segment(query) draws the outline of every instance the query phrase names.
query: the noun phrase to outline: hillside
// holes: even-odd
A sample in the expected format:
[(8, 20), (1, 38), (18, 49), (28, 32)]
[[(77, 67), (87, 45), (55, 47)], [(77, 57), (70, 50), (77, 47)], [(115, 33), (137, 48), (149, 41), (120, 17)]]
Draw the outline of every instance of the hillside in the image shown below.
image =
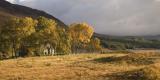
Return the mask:
[(61, 21), (51, 15), (50, 15), (43, 11), (38, 10), (23, 6), (15, 4), (12, 4), (4, 0), (0, 0), (0, 21), (2, 22), (6, 19), (10, 18), (11, 17), (27, 17), (25, 16), (29, 17), (36, 18), (40, 16), (43, 16), (47, 18), (54, 19), (56, 22), (57, 20), (58, 25), (65, 27), (67, 26)]
[(94, 36), (97, 37), (101, 40), (101, 44), (106, 48), (119, 49), (160, 49), (160, 37), (159, 35), (155, 36), (113, 36), (102, 34), (96, 34), (95, 32)]

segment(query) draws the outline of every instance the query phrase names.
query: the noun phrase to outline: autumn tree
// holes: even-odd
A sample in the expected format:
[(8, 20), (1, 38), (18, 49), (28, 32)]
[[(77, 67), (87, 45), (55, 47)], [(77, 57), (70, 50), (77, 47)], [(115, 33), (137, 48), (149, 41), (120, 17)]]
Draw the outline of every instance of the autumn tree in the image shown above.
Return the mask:
[(15, 56), (16, 56), (16, 51), (19, 47), (20, 49), (21, 44), (23, 44), (23, 42), (24, 38), (30, 35), (34, 32), (35, 32), (35, 28), (34, 27), (36, 23), (36, 21), (35, 21), (31, 18), (27, 17), (25, 18), (14, 18), (10, 20), (9, 20), (5, 23), (3, 28), (2, 28), (0, 32), (1, 32), (1, 40), (4, 41), (5, 44), (8, 44), (5, 46), (11, 46), (12, 48), (12, 57)]
[[(89, 25), (85, 23), (73, 24), (68, 28), (65, 28), (57, 25), (56, 21), (43, 17), (39, 16), (36, 20), (32, 20), (34, 19), (28, 17), (22, 18), (14, 18), (7, 21), (2, 27), (3, 27), (0, 31), (0, 48), (1, 52), (4, 51), (8, 51), (12, 52), (12, 56), (14, 56), (18, 55), (24, 57), (22, 56), (28, 55), (29, 51), (30, 52), (34, 53), (32, 54), (38, 56), (38, 55), (42, 55), (41, 52), (42, 54), (47, 47), (47, 49), (49, 53), (50, 54), (54, 47), (55, 52), (59, 54), (67, 54), (73, 52), (78, 53), (76, 52), (80, 52), (77, 50), (85, 50), (89, 48), (89, 49), (93, 51), (93, 49), (96, 50), (100, 49), (100, 41), (97, 39), (92, 39), (92, 36), (94, 32), (93, 28)], [(49, 44), (51, 47), (46, 46)], [(15, 53), (20, 53), (18, 54)]]
[(31, 44), (36, 48), (38, 49), (36, 50), (40, 52), (38, 52), (40, 55), (41, 51), (42, 53), (41, 46), (47, 45), (45, 44), (50, 44), (55, 47), (56, 47), (57, 40), (56, 25), (57, 25), (55, 21), (51, 19), (48, 19), (44, 17), (39, 16), (41, 17), (38, 17), (37, 22), (38, 22), (35, 28), (36, 32), (32, 34), (29, 38), (29, 43)]
[[(28, 44), (31, 44), (33, 48), (35, 48), (36, 53), (38, 53), (35, 55), (43, 55), (40, 53), (43, 53), (44, 47), (45, 45), (49, 44), (54, 48), (56, 53), (60, 54), (64, 54), (69, 53), (71, 52), (70, 47), (70, 37), (68, 31), (67, 31), (61, 27), (59, 26), (57, 26), (57, 24), (54, 20), (43, 17), (40, 17), (37, 19), (37, 23), (38, 21), (36, 28), (35, 26), (36, 32), (32, 34), (32, 35), (28, 37)], [(50, 50), (52, 49), (48, 49), (48, 53), (49, 51)]]
[(72, 50), (73, 52), (77, 52), (78, 50), (78, 48), (82, 47), (80, 45), (82, 44), (89, 43), (92, 36), (94, 32), (93, 28), (89, 25), (85, 23), (76, 24), (75, 22), (75, 24), (71, 24), (69, 28), (70, 33), (72, 38)]
[(102, 50), (102, 48), (100, 44), (100, 39), (96, 38), (92, 38), (94, 39), (91, 39), (90, 44), (89, 42), (87, 47), (89, 51), (90, 52), (98, 52)]
[(57, 39), (58, 39), (58, 44), (56, 49), (58, 53), (63, 54), (67, 54), (71, 53), (71, 39), (72, 39), (68, 31), (64, 29), (59, 27), (57, 30), (58, 34), (59, 35)]

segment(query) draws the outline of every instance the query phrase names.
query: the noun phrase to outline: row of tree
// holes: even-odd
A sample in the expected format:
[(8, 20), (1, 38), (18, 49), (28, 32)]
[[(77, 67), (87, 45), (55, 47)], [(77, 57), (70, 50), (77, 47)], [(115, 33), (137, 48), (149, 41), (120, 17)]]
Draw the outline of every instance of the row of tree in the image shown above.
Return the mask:
[[(45, 48), (48, 44), (53, 48), (55, 53), (58, 54), (81, 53), (82, 52), (92, 52), (99, 51), (101, 50), (100, 41), (98, 38), (93, 38), (92, 36), (94, 32), (94, 29), (86, 23), (72, 24), (68, 27), (64, 28), (60, 26), (57, 25), (56, 21), (42, 17), (37, 18), (36, 20), (29, 17), (24, 17), (26, 18), (13, 18), (5, 22), (0, 28), (0, 46), (1, 56), (6, 56), (6, 55), (10, 56), (15, 57), (21, 56), (22, 57), (30, 55), (38, 56), (43, 55), (43, 52)], [(48, 52), (50, 49), (51, 48), (47, 48)]]

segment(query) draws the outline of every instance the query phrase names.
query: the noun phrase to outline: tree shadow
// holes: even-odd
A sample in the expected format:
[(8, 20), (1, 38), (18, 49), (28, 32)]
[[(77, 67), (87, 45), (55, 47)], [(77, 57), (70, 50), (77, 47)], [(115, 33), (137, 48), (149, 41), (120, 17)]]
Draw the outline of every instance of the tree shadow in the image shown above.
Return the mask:
[(141, 69), (137, 69), (137, 70), (128, 71), (115, 73), (107, 74), (103, 75), (103, 77), (106, 77), (110, 79), (108, 80), (145, 80), (143, 75), (142, 75), (139, 73)]
[[(123, 63), (137, 65), (148, 65), (156, 63), (155, 62), (155, 60), (160, 59), (160, 56), (154, 55), (148, 56), (136, 54), (134, 55), (132, 54), (131, 56), (129, 53), (129, 55), (117, 57), (116, 56), (106, 57), (99, 58), (92, 60), (93, 62), (104, 63), (106, 63), (119, 64)], [(155, 56), (159, 58), (154, 58)]]
[(118, 57), (110, 56), (112, 57), (104, 57), (92, 60), (100, 63), (105, 63), (114, 62), (118, 61)]

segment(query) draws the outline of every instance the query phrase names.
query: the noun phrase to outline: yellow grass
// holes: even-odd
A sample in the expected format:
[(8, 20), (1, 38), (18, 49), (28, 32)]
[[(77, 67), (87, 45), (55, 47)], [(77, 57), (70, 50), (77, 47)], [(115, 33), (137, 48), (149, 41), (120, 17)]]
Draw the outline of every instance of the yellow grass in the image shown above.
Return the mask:
[[(59, 56), (45, 57), (40, 57), (22, 58), (14, 59), (1, 61), (0, 64), (0, 80), (135, 80), (130, 78), (130, 75), (132, 75), (132, 72), (136, 72), (138, 70), (147, 68), (155, 64), (160, 64), (159, 61), (160, 56), (159, 55), (155, 55), (155, 53), (149, 54), (151, 53), (142, 54), (138, 54), (132, 55), (135, 53), (129, 54), (117, 54), (111, 53), (113, 54), (84, 54)], [(144, 58), (142, 59), (147, 61), (147, 59), (151, 60), (151, 63), (143, 64), (137, 64), (134, 60), (138, 61), (142, 61), (137, 59), (137, 57), (142, 57)], [(135, 78), (136, 77), (132, 76), (131, 77)]]

